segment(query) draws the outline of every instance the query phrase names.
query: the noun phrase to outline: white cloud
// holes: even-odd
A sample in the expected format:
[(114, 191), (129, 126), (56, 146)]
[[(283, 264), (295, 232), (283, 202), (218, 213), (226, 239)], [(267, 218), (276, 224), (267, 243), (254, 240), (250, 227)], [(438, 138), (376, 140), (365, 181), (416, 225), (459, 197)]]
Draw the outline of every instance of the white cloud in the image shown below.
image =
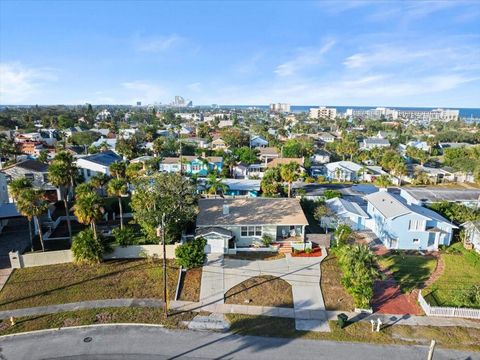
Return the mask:
[(0, 63), (0, 104), (15, 104), (29, 102), (32, 96), (43, 90), (44, 85), (57, 80), (53, 70), (48, 68), (35, 68), (27, 67), (19, 63)]
[(137, 36), (135, 40), (135, 47), (137, 51), (142, 52), (154, 53), (163, 52), (174, 47), (184, 41), (184, 38), (176, 34), (169, 34), (171, 35), (154, 37), (142, 38)]
[(335, 45), (335, 40), (329, 40), (321, 47), (319, 49), (315, 48), (304, 49), (294, 58), (277, 66), (274, 72), (279, 76), (290, 76), (295, 74), (305, 68), (310, 66), (319, 64), (323, 59), (324, 55)]

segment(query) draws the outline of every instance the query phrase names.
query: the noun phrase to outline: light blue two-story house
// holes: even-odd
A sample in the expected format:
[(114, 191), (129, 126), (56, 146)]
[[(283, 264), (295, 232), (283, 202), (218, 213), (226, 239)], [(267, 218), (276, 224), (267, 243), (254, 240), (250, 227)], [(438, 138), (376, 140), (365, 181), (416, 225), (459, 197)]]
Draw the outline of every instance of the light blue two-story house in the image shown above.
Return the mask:
[(371, 219), (366, 219), (366, 226), (374, 232), (387, 248), (391, 249), (410, 250), (438, 250), (439, 245), (449, 245), (451, 241), (453, 229), (457, 227), (437, 213), (427, 208), (412, 204), (409, 204), (401, 198), (393, 195), (385, 191), (380, 191), (366, 196), (367, 206), (367, 212)]

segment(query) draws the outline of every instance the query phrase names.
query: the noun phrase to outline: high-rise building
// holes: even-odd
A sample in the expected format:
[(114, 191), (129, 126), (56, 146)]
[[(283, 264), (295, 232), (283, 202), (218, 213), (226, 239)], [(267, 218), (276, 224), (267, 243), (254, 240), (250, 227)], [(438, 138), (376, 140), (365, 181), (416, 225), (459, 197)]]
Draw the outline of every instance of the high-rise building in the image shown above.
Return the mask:
[(309, 113), (309, 117), (313, 119), (335, 119), (337, 115), (337, 111), (336, 108), (331, 108), (323, 107), (324, 106), (317, 108), (310, 108)]
[(270, 111), (273, 112), (282, 112), (287, 113), (285, 112), (290, 112), (290, 104), (284, 103), (271, 103), (270, 106)]
[(142, 105), (141, 101), (137, 101), (136, 104), (136, 106), (140, 107)]

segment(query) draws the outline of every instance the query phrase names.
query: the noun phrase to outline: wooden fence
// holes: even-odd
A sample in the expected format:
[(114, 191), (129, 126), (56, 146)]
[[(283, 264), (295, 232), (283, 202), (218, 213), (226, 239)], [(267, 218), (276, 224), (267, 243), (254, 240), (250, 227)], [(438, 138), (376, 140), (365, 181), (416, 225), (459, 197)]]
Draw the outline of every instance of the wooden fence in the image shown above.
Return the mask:
[(418, 301), (427, 316), (452, 317), (469, 318), (476, 319), (480, 319), (480, 309), (465, 308), (449, 307), (440, 307), (430, 306), (424, 298), (420, 290), (418, 296)]

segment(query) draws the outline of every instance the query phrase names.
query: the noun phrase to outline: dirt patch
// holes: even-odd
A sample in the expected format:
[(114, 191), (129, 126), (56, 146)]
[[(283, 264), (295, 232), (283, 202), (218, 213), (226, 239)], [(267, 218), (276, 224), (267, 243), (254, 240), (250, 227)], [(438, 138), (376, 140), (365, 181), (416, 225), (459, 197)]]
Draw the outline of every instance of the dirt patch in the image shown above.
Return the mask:
[(183, 278), (180, 289), (179, 300), (196, 302), (199, 301), (202, 273), (202, 267), (198, 268), (190, 269), (184, 273)]
[(354, 311), (354, 302), (352, 296), (347, 293), (341, 282), (342, 273), (338, 266), (336, 257), (332, 254), (329, 254), (321, 263), (321, 287), (326, 309), (329, 310)]
[(230, 304), (252, 305), (259, 306), (288, 307), (293, 307), (293, 298), (291, 285), (286, 281), (276, 277), (267, 275), (265, 276), (259, 276), (248, 279), (227, 291), (225, 295), (225, 303)]

